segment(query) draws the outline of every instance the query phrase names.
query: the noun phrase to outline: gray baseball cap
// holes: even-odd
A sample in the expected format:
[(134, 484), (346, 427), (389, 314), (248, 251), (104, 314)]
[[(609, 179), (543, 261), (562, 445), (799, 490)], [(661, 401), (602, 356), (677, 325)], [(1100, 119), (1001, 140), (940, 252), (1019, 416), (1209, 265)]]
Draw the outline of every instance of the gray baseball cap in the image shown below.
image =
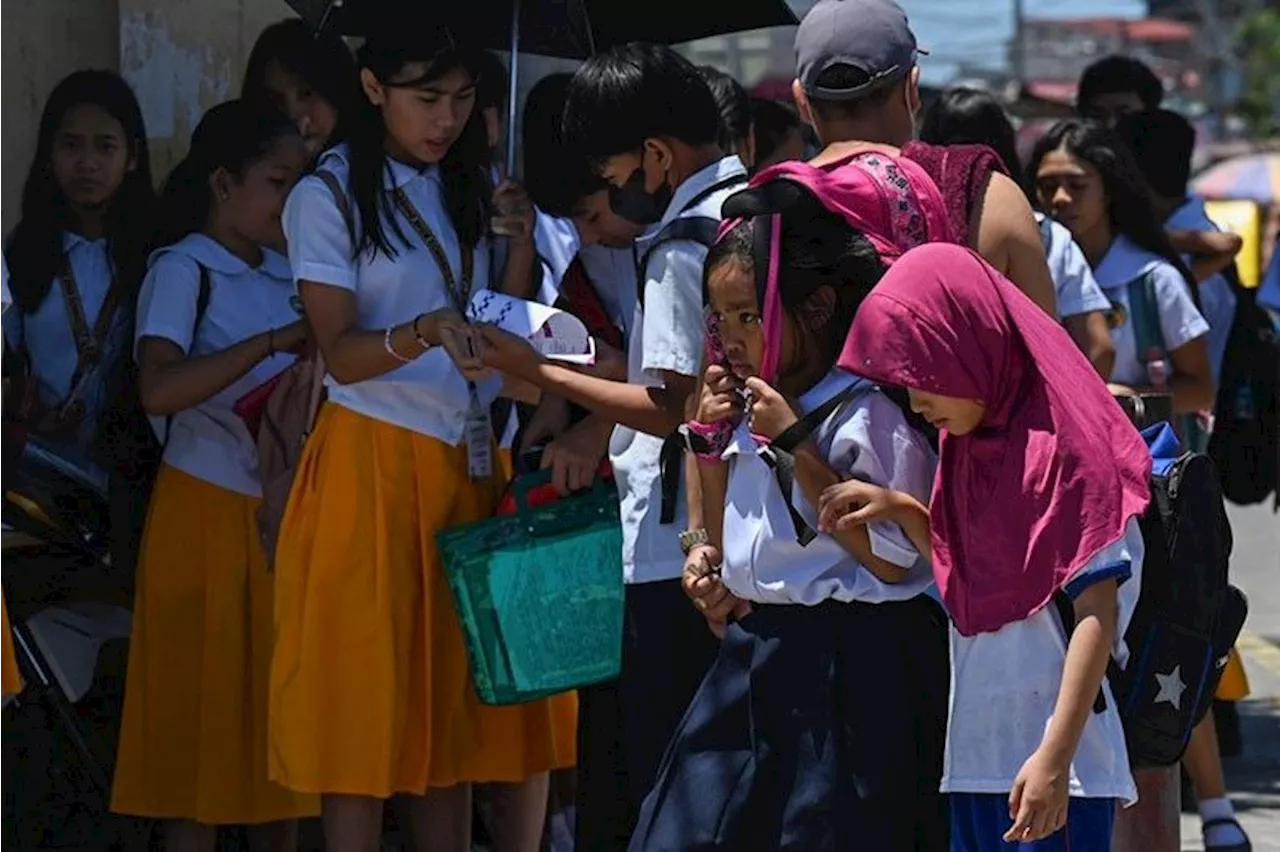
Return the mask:
[[(798, 80), (809, 96), (823, 100), (856, 100), (901, 77), (915, 65), (920, 51), (904, 10), (892, 0), (819, 0), (801, 21), (794, 41)], [(868, 81), (852, 88), (831, 89), (818, 86), (816, 81), (827, 69), (837, 65), (848, 65), (867, 73)]]

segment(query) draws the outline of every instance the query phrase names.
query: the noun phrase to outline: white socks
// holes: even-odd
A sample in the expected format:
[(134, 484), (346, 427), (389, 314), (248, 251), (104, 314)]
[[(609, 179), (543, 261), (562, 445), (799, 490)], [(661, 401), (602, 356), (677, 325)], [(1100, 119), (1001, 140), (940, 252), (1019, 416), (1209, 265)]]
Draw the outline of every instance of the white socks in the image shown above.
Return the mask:
[[(1226, 823), (1213, 826), (1205, 831), (1204, 838), (1206, 848), (1211, 852), (1214, 848), (1235, 846), (1249, 841), (1247, 835), (1235, 824)], [(1199, 812), (1202, 822), (1208, 822), (1219, 819), (1233, 819), (1235, 815), (1231, 802), (1226, 798), (1201, 800), (1198, 804)]]

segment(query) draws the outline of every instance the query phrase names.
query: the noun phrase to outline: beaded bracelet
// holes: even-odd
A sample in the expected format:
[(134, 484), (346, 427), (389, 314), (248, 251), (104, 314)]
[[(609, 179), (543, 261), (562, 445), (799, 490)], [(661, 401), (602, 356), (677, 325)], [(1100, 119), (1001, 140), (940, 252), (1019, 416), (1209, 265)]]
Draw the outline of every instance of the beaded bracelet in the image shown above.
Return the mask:
[(385, 329), (384, 338), (384, 350), (402, 363), (409, 363), (414, 359), (403, 356), (395, 350), (392, 344), (392, 336), (395, 326), (389, 326)]

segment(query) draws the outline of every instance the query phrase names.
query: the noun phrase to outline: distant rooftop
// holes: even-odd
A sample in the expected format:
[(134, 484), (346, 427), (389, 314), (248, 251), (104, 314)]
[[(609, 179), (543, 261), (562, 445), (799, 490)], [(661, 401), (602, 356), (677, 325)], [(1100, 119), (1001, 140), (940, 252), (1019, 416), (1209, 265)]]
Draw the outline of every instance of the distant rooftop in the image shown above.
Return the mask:
[(1027, 20), (1028, 25), (1051, 27), (1066, 30), (1075, 30), (1101, 36), (1122, 37), (1134, 42), (1144, 42), (1148, 43), (1167, 42), (1177, 43), (1191, 41), (1195, 36), (1196, 32), (1194, 27), (1184, 22), (1161, 18), (1133, 19), (1109, 18), (1060, 19), (1038, 18)]

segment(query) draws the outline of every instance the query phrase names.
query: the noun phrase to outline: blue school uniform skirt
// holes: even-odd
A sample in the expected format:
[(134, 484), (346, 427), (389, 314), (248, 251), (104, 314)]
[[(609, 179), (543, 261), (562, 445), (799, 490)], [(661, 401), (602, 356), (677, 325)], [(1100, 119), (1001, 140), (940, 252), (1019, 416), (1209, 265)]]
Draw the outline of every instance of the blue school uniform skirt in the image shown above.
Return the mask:
[(1117, 806), (1116, 800), (1107, 798), (1071, 798), (1065, 827), (1047, 838), (1031, 843), (1006, 843), (1002, 837), (1014, 824), (1008, 813), (1008, 794), (989, 794), (958, 793), (951, 795), (952, 852), (1108, 852), (1111, 848), (1111, 841)]
[(653, 790), (645, 800), (629, 852), (849, 852), (936, 852), (947, 848), (948, 814), (939, 787), (945, 738), (948, 691), (947, 623), (940, 607), (928, 597), (903, 602), (874, 604), (827, 602), (817, 606), (761, 606), (727, 629), (718, 657), (702, 683), (668, 749)]

